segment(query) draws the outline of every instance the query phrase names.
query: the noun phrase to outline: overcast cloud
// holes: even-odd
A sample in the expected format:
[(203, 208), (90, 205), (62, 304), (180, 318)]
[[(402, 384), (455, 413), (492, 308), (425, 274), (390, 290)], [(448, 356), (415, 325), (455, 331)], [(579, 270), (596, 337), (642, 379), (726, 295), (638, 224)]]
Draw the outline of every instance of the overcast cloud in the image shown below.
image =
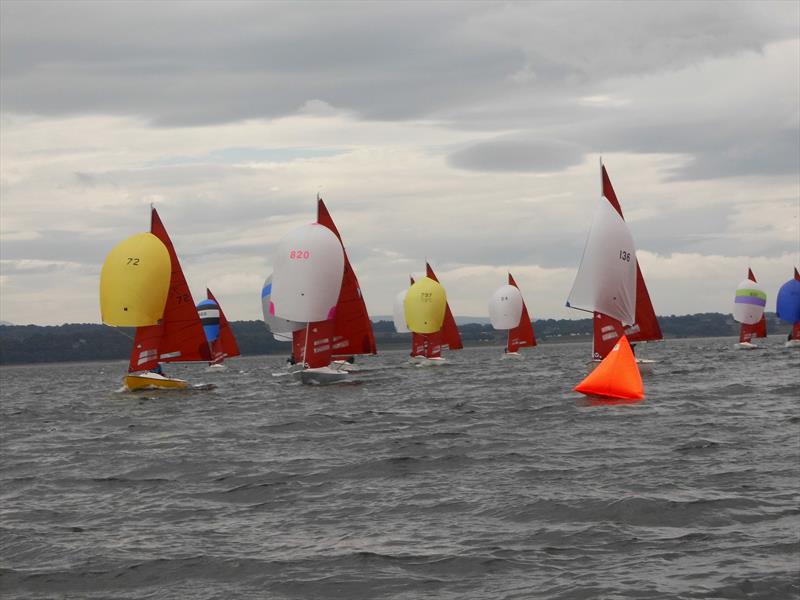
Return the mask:
[(97, 322), (97, 280), (104, 255), (117, 241), (147, 228), (149, 202), (159, 207), (196, 296), (211, 286), (231, 319), (259, 318), (259, 286), (270, 270), (275, 242), (290, 228), (313, 219), (315, 194), (321, 191), (342, 234), (373, 314), (389, 314), (395, 294), (428, 257), (442, 279), (457, 315), (485, 315), (487, 299), (511, 268), (535, 317), (581, 317), (562, 307), (578, 264), (599, 188), (598, 158), (602, 154), (631, 227), (656, 310), (664, 315), (729, 310), (732, 291), (750, 265), (772, 296), (800, 258), (800, 5), (796, 2), (351, 3), (183, 2), (3, 2), (0, 10), (0, 319), (20, 323)]

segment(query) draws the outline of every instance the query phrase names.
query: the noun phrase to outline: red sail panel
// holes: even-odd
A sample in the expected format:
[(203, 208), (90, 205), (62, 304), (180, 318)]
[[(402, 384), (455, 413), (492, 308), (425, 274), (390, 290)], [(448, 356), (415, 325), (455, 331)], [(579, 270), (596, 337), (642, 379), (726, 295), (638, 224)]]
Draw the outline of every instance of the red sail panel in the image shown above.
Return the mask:
[(412, 332), (412, 347), (411, 351), (410, 356), (414, 357), (417, 356), (424, 356), (427, 343), (427, 335)]
[[(344, 275), (335, 313), (333, 339), (333, 356), (352, 356), (358, 354), (377, 354), (377, 349), (373, 329), (358, 281), (349, 261), (344, 245)], [(322, 199), (318, 199), (317, 222), (331, 230), (342, 243), (341, 237)]]
[(411, 357), (422, 356), (426, 358), (440, 358), (442, 347), (441, 343), (442, 335), (442, 331), (429, 334), (418, 334), (414, 333), (412, 336), (412, 348)]
[(791, 339), (794, 340), (800, 340), (800, 322), (796, 323), (795, 323), (792, 329), (791, 334)]
[(593, 359), (604, 359), (618, 342), (620, 338), (625, 334), (621, 322), (606, 315), (599, 313), (594, 313), (593, 330)]
[[(445, 315), (441, 331), (442, 336), (441, 343), (442, 347), (451, 350), (458, 350), (463, 348), (463, 345), (460, 334), (448, 303), (447, 302), (445, 310)], [(426, 262), (426, 276), (435, 281), (439, 281), (432, 269), (430, 265)]]
[[(515, 352), (521, 347), (533, 347), (537, 345), (533, 327), (525, 304), (523, 299), (521, 319), (517, 327), (510, 329), (508, 333), (507, 352)], [(508, 280), (508, 284), (518, 288), (519, 289), (511, 274), (509, 272)]]
[(307, 368), (316, 368), (330, 366), (332, 359), (332, 341), (335, 324), (333, 319), (309, 323), (305, 331), (305, 341), (303, 349), (303, 361)]
[(160, 362), (195, 361), (211, 361), (211, 354), (196, 307), (172, 243), (156, 211), (153, 207), (151, 214), (151, 233), (160, 239), (167, 248), (171, 262), (171, 281), (163, 318), (158, 325), (137, 328), (134, 345), (129, 367), (130, 372), (152, 369)]
[[(630, 327), (625, 330), (627, 336), (630, 342), (651, 341), (663, 339), (663, 335), (654, 310), (650, 296), (637, 259), (636, 313), (635, 318), (636, 322)], [(621, 207), (604, 165), (601, 168), (603, 195), (620, 215), (624, 219)]]
[[(762, 315), (760, 321), (754, 324), (741, 324), (739, 343), (749, 342), (754, 338), (767, 338), (767, 328), (765, 315)], [(757, 282), (755, 276), (749, 267), (747, 277), (750, 281)]]
[(739, 339), (740, 343), (745, 342), (750, 342), (751, 339), (756, 338), (763, 338), (767, 337), (766, 317), (762, 315), (761, 319), (758, 323), (752, 324), (742, 324), (740, 330), (740, 337)]
[(218, 302), (209, 289), (207, 289), (207, 298), (216, 302), (219, 312), (219, 336), (212, 344), (211, 350), (212, 356), (212, 363), (217, 364), (222, 363), (225, 358), (235, 357), (240, 355), (239, 347), (229, 323), (223, 311), (220, 303)]
[(292, 358), (296, 364), (303, 364), (305, 357), (306, 329), (305, 328), (292, 332)]

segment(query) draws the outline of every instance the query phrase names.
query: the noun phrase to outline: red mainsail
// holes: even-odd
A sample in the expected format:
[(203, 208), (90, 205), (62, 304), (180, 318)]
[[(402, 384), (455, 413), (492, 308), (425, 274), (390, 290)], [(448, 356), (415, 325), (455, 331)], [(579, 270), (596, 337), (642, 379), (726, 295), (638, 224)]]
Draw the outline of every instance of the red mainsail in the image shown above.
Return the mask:
[[(595, 335), (594, 342), (594, 358), (604, 358), (617, 342), (609, 343), (611, 340), (602, 341), (602, 336), (597, 336), (598, 329), (610, 333), (611, 327), (619, 333), (614, 337), (615, 341), (623, 331), (630, 342), (651, 341), (664, 339), (637, 259), (636, 312), (636, 321), (632, 326), (623, 329), (618, 321), (600, 313), (595, 313), (594, 326)], [(603, 195), (620, 215), (624, 219), (621, 207), (605, 167), (601, 164), (602, 188)]]
[(163, 318), (159, 324), (137, 328), (128, 371), (133, 372), (152, 369), (160, 362), (195, 361), (211, 361), (211, 354), (202, 325), (187, 283), (172, 243), (154, 207), (151, 212), (151, 233), (160, 239), (167, 248), (171, 262), (171, 281)]
[[(458, 350), (463, 348), (463, 346), (460, 334), (448, 303), (446, 305), (444, 321), (440, 331), (441, 335), (440, 344), (443, 349)], [(426, 276), (439, 283), (439, 281), (430, 265), (426, 261)]]
[[(346, 250), (342, 244), (344, 253), (344, 274), (341, 288), (335, 311), (332, 344), (332, 353), (334, 357), (362, 354), (377, 354), (377, 349), (372, 324), (368, 314), (359, 283), (348, 258)], [(322, 199), (318, 198), (317, 222), (331, 230), (341, 242), (341, 237)]]
[(212, 364), (218, 364), (223, 362), (225, 358), (235, 357), (240, 355), (239, 347), (229, 323), (224, 313), (220, 304), (209, 289), (207, 287), (207, 298), (214, 301), (217, 305), (219, 312), (219, 334), (216, 340), (211, 344)]
[[(749, 343), (752, 338), (767, 338), (767, 328), (765, 315), (762, 315), (760, 321), (754, 324), (748, 324), (742, 323), (740, 329), (740, 334), (739, 343)], [(748, 269), (748, 273), (747, 277), (750, 281), (757, 282), (757, 281), (751, 269)]]
[[(507, 353), (515, 352), (521, 347), (533, 347), (537, 345), (533, 327), (523, 298), (521, 319), (517, 327), (508, 330)], [(518, 288), (517, 284), (509, 272), (508, 279), (508, 284)]]

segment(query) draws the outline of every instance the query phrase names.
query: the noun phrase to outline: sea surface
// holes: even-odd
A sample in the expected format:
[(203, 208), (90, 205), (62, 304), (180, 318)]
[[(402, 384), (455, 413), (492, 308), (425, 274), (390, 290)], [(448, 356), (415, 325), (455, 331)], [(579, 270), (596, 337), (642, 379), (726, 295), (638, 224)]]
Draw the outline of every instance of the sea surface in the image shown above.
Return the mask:
[(658, 360), (652, 374), (644, 376), (646, 400), (635, 404), (595, 404), (570, 390), (585, 376), (589, 344), (546, 344), (525, 352), (524, 362), (501, 361), (501, 348), (470, 349), (450, 354), (450, 364), (439, 368), (409, 368), (404, 351), (361, 359), (352, 384), (304, 386), (282, 376), (283, 356), (232, 359), (226, 372), (208, 372), (203, 365), (170, 365), (170, 374), (218, 386), (210, 391), (118, 393), (126, 363), (56, 364), (0, 368), (2, 435), (0, 482), (0, 594), (4, 599), (77, 598), (465, 599), (798, 598), (800, 588), (800, 351), (783, 349), (783, 339), (775, 337), (759, 351), (734, 351), (732, 339), (671, 340), (638, 348), (640, 356)]

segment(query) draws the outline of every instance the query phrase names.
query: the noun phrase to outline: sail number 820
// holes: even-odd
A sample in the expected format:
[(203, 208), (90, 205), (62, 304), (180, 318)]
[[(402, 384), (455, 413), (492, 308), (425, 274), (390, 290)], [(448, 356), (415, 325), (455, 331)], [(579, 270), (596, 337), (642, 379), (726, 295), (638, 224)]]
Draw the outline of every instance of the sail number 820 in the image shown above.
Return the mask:
[(310, 258), (310, 252), (307, 250), (291, 250), (289, 254), (289, 258), (295, 260), (304, 260)]
[(630, 262), (631, 258), (631, 253), (627, 251), (623, 250), (620, 250), (619, 255), (619, 259), (626, 262)]

